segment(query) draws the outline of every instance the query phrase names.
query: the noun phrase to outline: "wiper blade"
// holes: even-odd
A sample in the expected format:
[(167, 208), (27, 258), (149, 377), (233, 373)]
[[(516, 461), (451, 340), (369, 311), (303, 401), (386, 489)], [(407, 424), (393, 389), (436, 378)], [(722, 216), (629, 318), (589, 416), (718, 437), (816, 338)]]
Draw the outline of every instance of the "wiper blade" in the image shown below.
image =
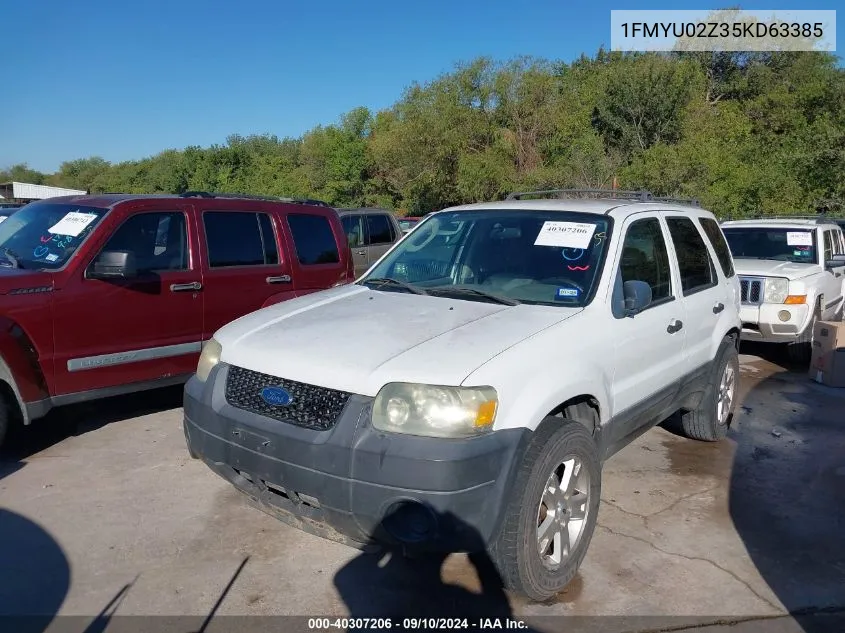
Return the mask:
[(456, 287), (442, 286), (440, 287), (430, 288), (428, 292), (433, 295), (468, 294), (488, 299), (493, 302), (505, 305), (513, 306), (520, 305), (521, 302), (511, 298), (471, 288), (464, 288)]
[(2, 251), (4, 257), (11, 263), (13, 268), (21, 268), (17, 255), (12, 251), (8, 248), (3, 248)]
[(426, 291), (411, 284), (391, 278), (373, 278), (362, 281), (362, 285), (370, 287), (371, 283), (377, 289), (382, 286), (390, 286), (400, 288), (412, 293), (423, 295), (429, 294)]

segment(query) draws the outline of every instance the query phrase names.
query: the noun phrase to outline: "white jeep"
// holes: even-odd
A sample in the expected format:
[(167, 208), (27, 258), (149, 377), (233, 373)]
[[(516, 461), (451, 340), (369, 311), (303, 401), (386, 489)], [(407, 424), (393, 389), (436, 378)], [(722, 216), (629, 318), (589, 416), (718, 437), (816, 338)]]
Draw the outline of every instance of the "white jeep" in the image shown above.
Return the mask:
[(822, 219), (804, 219), (780, 218), (727, 221), (721, 224), (730, 246), (741, 285), (741, 299), (742, 339), (785, 344), (793, 361), (809, 362), (814, 325), (817, 320), (838, 320), (842, 318), (845, 262), (845, 247), (842, 230), (836, 223)]
[(646, 193), (606, 192), (603, 199), (582, 199), (596, 193), (536, 192), (546, 199), (513, 193), (508, 200), (448, 208), (426, 218), (371, 267), (357, 283), (315, 293), (252, 313), (220, 329), (204, 348), (196, 374), (185, 387), (184, 426), (189, 452), (250, 497), (258, 507), (303, 530), (356, 545), (378, 543), (410, 550), (489, 551), (506, 585), (535, 599), (546, 599), (565, 587), (583, 560), (595, 527), (600, 499), (602, 462), (654, 425), (679, 412), (680, 427), (691, 437), (712, 442), (726, 436), (737, 393), (740, 288), (728, 246), (713, 214), (695, 205), (657, 199)]

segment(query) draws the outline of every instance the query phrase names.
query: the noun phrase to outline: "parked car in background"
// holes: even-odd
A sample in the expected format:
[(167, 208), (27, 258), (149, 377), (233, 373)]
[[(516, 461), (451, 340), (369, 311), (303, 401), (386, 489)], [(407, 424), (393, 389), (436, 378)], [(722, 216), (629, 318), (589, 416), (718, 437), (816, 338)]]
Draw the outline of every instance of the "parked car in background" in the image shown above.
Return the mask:
[(0, 224), (16, 212), (22, 205), (0, 205)]
[(403, 233), (408, 233), (413, 228), (417, 225), (421, 218), (417, 217), (402, 217), (398, 219), (399, 225)]
[(734, 258), (741, 283), (742, 339), (785, 344), (791, 358), (798, 362), (809, 362), (811, 355), (811, 344), (815, 322), (819, 320), (839, 320), (842, 316), (845, 287), (845, 244), (841, 227), (828, 219), (780, 218), (723, 221), (722, 226)]
[(337, 210), (342, 222), (354, 263), (355, 277), (360, 277), (374, 263), (389, 250), (389, 248), (403, 236), (403, 232), (394, 214), (387, 210), (371, 208), (342, 208)]
[(194, 372), (203, 343), (221, 326), (261, 307), (353, 281), (353, 267), (339, 217), (332, 207), (285, 203), (270, 199), (251, 199), (234, 195), (193, 193), (180, 196), (152, 196), (116, 194), (61, 197), (30, 203), (0, 224), (0, 319), (4, 323), (0, 337), (0, 440), (12, 420), (32, 421), (56, 406), (185, 381)]
[(738, 378), (739, 284), (725, 239), (712, 213), (693, 205), (608, 190), (605, 199), (514, 199), (445, 209), (424, 220), (354, 284), (258, 311), (216, 331), (185, 390), (184, 426), (189, 452), (275, 517), (321, 536), (360, 543), (379, 542), (414, 550), (489, 551), (508, 587), (542, 601), (569, 584), (585, 556), (598, 515), (603, 461), (677, 411), (682, 431), (698, 440), (715, 441), (725, 437), (736, 403)]

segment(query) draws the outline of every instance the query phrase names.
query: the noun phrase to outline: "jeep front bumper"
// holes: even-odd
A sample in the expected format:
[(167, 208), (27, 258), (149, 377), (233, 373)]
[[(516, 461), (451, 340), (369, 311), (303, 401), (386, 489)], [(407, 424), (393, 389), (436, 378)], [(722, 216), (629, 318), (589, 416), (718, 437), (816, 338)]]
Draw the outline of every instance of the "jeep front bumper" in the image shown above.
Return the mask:
[(745, 340), (781, 343), (788, 343), (796, 340), (805, 330), (809, 326), (810, 316), (810, 308), (807, 304), (793, 305), (764, 303), (759, 305), (741, 304), (740, 309), (740, 316), (742, 323), (741, 339)]
[(304, 531), (357, 547), (383, 544), (452, 551), (470, 551), (484, 548), (497, 531), (514, 469), (531, 433), (523, 429), (497, 431), (477, 438), (459, 440), (418, 437), (378, 432), (369, 425), (371, 398), (351, 395), (333, 428), (325, 431), (312, 430), (235, 407), (226, 401), (225, 388), (229, 367), (222, 363), (214, 368), (204, 384), (194, 377), (186, 384), (184, 399), (184, 430), (189, 452), (249, 497), (252, 504), (277, 518)]

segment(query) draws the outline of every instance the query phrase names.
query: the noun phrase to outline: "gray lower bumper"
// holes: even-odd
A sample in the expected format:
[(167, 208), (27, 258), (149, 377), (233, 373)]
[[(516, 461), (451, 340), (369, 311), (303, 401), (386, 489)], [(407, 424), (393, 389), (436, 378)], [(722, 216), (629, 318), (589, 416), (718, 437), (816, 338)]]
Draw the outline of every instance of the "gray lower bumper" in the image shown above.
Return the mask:
[(382, 543), (452, 551), (482, 549), (496, 533), (512, 476), (531, 433), (525, 430), (497, 431), (486, 436), (462, 440), (448, 440), (381, 433), (368, 426), (371, 399), (353, 395), (332, 430), (316, 431), (284, 423), (230, 406), (223, 395), (227, 366), (220, 364), (204, 384), (193, 378), (186, 384), (184, 404), (184, 428), (189, 452), (254, 500), (256, 506), (305, 531), (355, 545)]

